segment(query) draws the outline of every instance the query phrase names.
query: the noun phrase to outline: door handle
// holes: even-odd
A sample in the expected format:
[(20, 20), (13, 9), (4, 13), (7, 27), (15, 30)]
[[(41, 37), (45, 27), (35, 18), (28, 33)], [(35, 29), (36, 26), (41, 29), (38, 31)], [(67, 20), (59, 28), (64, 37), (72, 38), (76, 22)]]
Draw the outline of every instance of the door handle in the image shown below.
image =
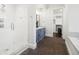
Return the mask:
[(14, 23), (11, 23), (11, 30), (14, 30)]

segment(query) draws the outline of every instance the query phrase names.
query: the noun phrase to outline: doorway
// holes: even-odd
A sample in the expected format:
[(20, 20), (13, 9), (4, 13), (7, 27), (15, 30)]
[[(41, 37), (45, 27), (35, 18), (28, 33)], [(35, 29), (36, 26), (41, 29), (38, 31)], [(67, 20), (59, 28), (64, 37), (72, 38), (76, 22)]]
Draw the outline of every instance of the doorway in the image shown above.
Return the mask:
[(56, 37), (54, 36), (58, 37), (62, 37), (62, 33), (63, 21), (63, 8), (56, 8), (58, 9), (54, 9), (53, 12), (53, 36)]

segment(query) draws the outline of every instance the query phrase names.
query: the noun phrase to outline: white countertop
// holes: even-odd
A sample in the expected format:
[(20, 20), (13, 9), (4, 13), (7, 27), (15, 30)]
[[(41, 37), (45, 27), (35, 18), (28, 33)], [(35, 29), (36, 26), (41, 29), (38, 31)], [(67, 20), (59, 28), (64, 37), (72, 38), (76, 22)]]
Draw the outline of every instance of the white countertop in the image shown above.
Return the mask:
[(44, 28), (45, 27), (37, 27), (36, 30)]

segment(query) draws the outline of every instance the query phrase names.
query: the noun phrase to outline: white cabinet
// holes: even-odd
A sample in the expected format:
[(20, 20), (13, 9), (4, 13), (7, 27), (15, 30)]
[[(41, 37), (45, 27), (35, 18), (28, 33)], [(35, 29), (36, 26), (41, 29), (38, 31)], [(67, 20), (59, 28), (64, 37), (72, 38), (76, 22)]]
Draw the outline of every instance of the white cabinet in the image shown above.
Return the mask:
[(34, 7), (36, 6), (32, 5), (18, 4), (19, 5), (14, 4), (16, 5), (11, 4), (10, 6), (10, 4), (8, 5), (9, 4), (5, 5), (5, 11), (3, 14), (1, 10), (0, 11), (0, 17), (3, 17), (4, 19), (4, 28), (0, 28), (0, 54), (15, 54), (21, 51), (22, 50), (23, 50), (29, 47), (29, 44), (32, 48), (35, 47), (36, 47), (36, 29), (35, 31), (36, 27), (35, 24), (36, 26), (35, 12), (35, 8)]
[(27, 11), (27, 5), (14, 5), (10, 4), (12, 5), (5, 5), (5, 12), (2, 13), (0, 9), (0, 18), (1, 16), (4, 20), (4, 28), (0, 28), (0, 54), (10, 54), (15, 52), (15, 53), (23, 48), (24, 48), (24, 47), (27, 43), (28, 35), (27, 31), (28, 33), (28, 26)]
[(10, 54), (8, 53), (12, 51), (10, 50), (12, 47), (13, 41), (13, 37), (14, 31), (12, 29), (12, 24), (10, 23), (13, 23), (15, 11), (13, 5), (5, 5), (4, 9), (4, 13), (1, 9), (0, 12), (0, 18), (3, 18), (3, 22), (4, 26), (3, 28), (0, 28), (0, 54)]

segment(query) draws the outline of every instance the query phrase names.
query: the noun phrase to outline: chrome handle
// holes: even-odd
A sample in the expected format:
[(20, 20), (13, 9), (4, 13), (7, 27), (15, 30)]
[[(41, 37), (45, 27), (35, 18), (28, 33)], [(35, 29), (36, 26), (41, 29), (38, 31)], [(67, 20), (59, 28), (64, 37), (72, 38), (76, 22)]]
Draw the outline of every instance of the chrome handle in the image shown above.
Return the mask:
[(13, 24), (13, 31), (14, 29), (14, 22)]
[(14, 23), (11, 23), (11, 30), (14, 30)]

